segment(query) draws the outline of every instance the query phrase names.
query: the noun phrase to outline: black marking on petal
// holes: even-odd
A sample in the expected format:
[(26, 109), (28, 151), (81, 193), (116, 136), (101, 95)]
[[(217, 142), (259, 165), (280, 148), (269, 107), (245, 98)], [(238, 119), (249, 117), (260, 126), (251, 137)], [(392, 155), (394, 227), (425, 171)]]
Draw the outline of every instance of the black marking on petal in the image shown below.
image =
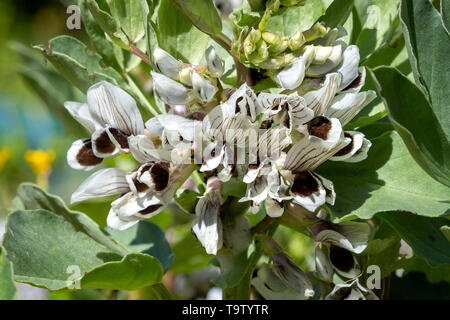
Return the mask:
[(77, 156), (76, 154), (76, 159), (80, 165), (85, 166), (94, 166), (99, 164), (104, 160), (101, 158), (99, 158), (94, 155), (92, 148), (92, 144), (91, 139), (87, 139), (83, 141), (83, 147), (79, 150)]
[(109, 130), (121, 147), (123, 149), (127, 149), (129, 148), (128, 139), (128, 135), (127, 135), (122, 131), (118, 129), (114, 128), (110, 128)]
[(169, 171), (168, 164), (166, 163), (157, 163), (152, 166), (150, 173), (152, 179), (155, 185), (155, 190), (158, 191), (164, 190), (167, 186), (169, 181)]
[(241, 110), (240, 105), (239, 107), (240, 102), (244, 99), (241, 95), (240, 97), (238, 97), (235, 103), (235, 113), (239, 113)]
[(151, 205), (144, 209), (138, 212), (139, 213), (143, 215), (147, 215), (153, 213), (162, 207), (161, 203), (156, 205)]
[(205, 118), (206, 114), (202, 112), (194, 112), (190, 114), (186, 117), (188, 119), (201, 121)]
[(331, 245), (330, 250), (329, 256), (332, 263), (338, 270), (345, 272), (349, 272), (354, 266), (354, 260), (353, 256), (350, 251), (347, 250), (336, 246)]
[(302, 171), (304, 172), (297, 173), (295, 177), (294, 182), (290, 191), (299, 196), (305, 197), (309, 196), (319, 190), (319, 184), (317, 181), (310, 172), (306, 171)]
[(94, 141), (95, 146), (98, 152), (104, 154), (109, 154), (113, 152), (116, 148), (116, 147), (112, 142), (109, 137), (107, 132), (103, 131)]
[(327, 140), (328, 136), (329, 131), (330, 132), (332, 124), (330, 120), (327, 118), (323, 116), (317, 116), (307, 123), (307, 126), (309, 134), (317, 137), (323, 140)]
[(363, 73), (359, 72), (357, 77), (352, 81), (353, 82), (349, 84), (344, 90), (347, 90), (359, 87), (361, 83), (362, 79), (362, 74)]
[(337, 152), (334, 156), (343, 156), (349, 153), (350, 153), (353, 148), (353, 142), (354, 144), (353, 137), (353, 136), (346, 132), (344, 132), (344, 136), (351, 139), (350, 143), (346, 146)]

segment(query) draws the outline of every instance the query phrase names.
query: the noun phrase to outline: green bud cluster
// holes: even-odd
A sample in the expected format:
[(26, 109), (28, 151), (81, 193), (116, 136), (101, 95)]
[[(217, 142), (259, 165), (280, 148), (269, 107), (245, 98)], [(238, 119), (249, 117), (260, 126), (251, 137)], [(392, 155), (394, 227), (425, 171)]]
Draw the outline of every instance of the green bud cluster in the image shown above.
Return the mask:
[(291, 63), (294, 58), (299, 55), (307, 43), (318, 39), (324, 36), (328, 32), (323, 24), (317, 23), (308, 30), (296, 33), (290, 37), (265, 31), (261, 27), (261, 22), (259, 29), (252, 28), (244, 38), (241, 52), (244, 56), (247, 62), (260, 68), (269, 69), (278, 69)]

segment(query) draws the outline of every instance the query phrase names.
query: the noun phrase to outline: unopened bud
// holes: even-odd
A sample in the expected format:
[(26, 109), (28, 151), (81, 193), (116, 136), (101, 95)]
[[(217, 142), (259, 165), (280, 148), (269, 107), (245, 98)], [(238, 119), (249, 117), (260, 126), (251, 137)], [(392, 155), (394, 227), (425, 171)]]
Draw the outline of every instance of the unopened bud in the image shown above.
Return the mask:
[(209, 80), (205, 79), (199, 75), (196, 71), (193, 70), (191, 74), (191, 80), (193, 88), (193, 90), (198, 99), (205, 103), (209, 102), (214, 96), (217, 90), (217, 89)]
[(219, 56), (217, 55), (215, 49), (211, 46), (206, 50), (205, 54), (205, 58), (211, 75), (218, 78), (218, 77), (222, 76), (224, 70), (223, 63)]
[(306, 0), (280, 0), (280, 4), (283, 6), (288, 7), (290, 7), (298, 5), (304, 5), (305, 1)]
[(303, 33), (305, 37), (306, 41), (312, 41), (317, 39), (321, 37), (326, 34), (327, 30), (323, 24), (321, 23), (316, 23), (313, 27)]
[(300, 49), (306, 41), (305, 37), (302, 32), (296, 32), (289, 40), (289, 48), (293, 51)]
[(154, 56), (155, 64), (158, 70), (163, 74), (174, 80), (178, 80), (179, 73), (183, 66), (183, 62), (176, 59), (167, 52), (162, 49), (158, 47), (154, 51)]
[(163, 102), (172, 105), (184, 105), (190, 103), (190, 95), (188, 89), (181, 84), (177, 82), (162, 74), (157, 73), (152, 71), (151, 74), (153, 78), (154, 91)]
[(243, 45), (244, 53), (247, 57), (256, 50), (256, 46), (257, 42), (261, 39), (261, 32), (258, 30), (252, 29), (244, 41)]

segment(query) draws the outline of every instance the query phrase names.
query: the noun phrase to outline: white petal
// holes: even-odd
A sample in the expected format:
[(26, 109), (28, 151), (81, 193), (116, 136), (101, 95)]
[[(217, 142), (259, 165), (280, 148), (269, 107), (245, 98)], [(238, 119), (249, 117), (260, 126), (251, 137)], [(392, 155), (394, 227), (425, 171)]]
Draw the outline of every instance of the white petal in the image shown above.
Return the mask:
[(350, 144), (345, 147), (337, 152), (330, 160), (335, 161), (343, 161), (352, 157), (358, 151), (362, 148), (364, 139), (364, 134), (361, 133), (356, 131), (345, 131), (344, 133), (345, 137), (350, 138), (351, 140)]
[(203, 151), (203, 164), (200, 169), (201, 172), (210, 171), (215, 169), (222, 163), (224, 155), (225, 150), (223, 145), (219, 144), (212, 143), (208, 143), (205, 147)]
[[(331, 157), (339, 150), (346, 146), (350, 141), (350, 139), (344, 137), (342, 127), (337, 119), (327, 119), (321, 116), (320, 119), (313, 119), (308, 125), (309, 134), (303, 138), (292, 147), (287, 154), (283, 168), (292, 171), (301, 171), (312, 170)], [(329, 131), (325, 131), (329, 124)], [(320, 127), (325, 126), (323, 132)], [(313, 134), (320, 134), (320, 136), (316, 136)], [(313, 121), (317, 124), (312, 125)]]
[(309, 211), (314, 212), (318, 208), (323, 205), (326, 201), (326, 191), (322, 184), (321, 180), (314, 175), (307, 171), (306, 171), (296, 174), (293, 184), (291, 188), (291, 194), (293, 198), (293, 202), (303, 207)]
[(201, 102), (206, 103), (212, 100), (214, 96), (217, 91), (217, 89), (209, 80), (205, 79), (199, 75), (196, 71), (192, 71), (191, 75), (191, 79), (194, 93)]
[(358, 72), (358, 76), (346, 87), (340, 92), (343, 93), (356, 93), (360, 92), (361, 88), (364, 86), (365, 82), (366, 75), (366, 71), (365, 67), (361, 66), (363, 67), (359, 67)]
[(277, 218), (281, 216), (284, 212), (284, 206), (282, 202), (281, 203), (269, 197), (265, 200), (265, 206), (268, 217), (269, 216), (273, 218)]
[(205, 53), (205, 58), (207, 62), (208, 68), (211, 73), (214, 77), (221, 77), (224, 71), (223, 63), (219, 56), (217, 54), (214, 48), (215, 47), (209, 46)]
[(87, 92), (87, 97), (90, 113), (98, 119), (101, 124), (110, 126), (119, 129), (128, 135), (133, 135), (142, 134), (144, 129), (143, 121), (135, 100), (134, 98), (121, 88), (105, 81), (102, 81), (90, 87)]
[(334, 45), (331, 54), (328, 58), (324, 63), (320, 64), (314, 64), (310, 65), (308, 69), (306, 71), (306, 75), (310, 77), (319, 77), (329, 72), (339, 65), (341, 63), (343, 56), (342, 52), (343, 48), (343, 44), (339, 44), (335, 46)]
[(71, 200), (71, 204), (95, 198), (116, 195), (125, 193), (129, 191), (129, 186), (125, 177), (127, 172), (121, 169), (111, 168), (103, 169), (98, 171), (86, 179), (77, 189), (72, 195)]
[(344, 160), (344, 162), (351, 162), (349, 163), (359, 162), (365, 160), (368, 156), (368, 152), (372, 144), (371, 141), (365, 138), (363, 138), (363, 142), (361, 148), (356, 151), (350, 158)]
[(189, 103), (192, 99), (190, 93), (187, 88), (183, 85), (177, 82), (162, 74), (158, 73), (152, 71), (151, 74), (153, 78), (154, 90), (160, 99), (165, 103), (171, 105), (185, 105)]
[(335, 194), (333, 182), (315, 173), (312, 174), (321, 181), (322, 185), (326, 192), (326, 202), (332, 205), (334, 205), (336, 197), (336, 194)]
[(208, 254), (216, 255), (218, 250), (222, 248), (223, 239), (222, 230), (222, 224), (219, 215), (220, 200), (219, 203), (208, 196), (205, 196), (200, 198), (195, 208), (196, 214), (192, 229), (196, 236), (203, 246)]
[(318, 246), (316, 246), (315, 251), (315, 272), (318, 277), (323, 280), (329, 282), (331, 282), (334, 273), (332, 264), (330, 262), (329, 258), (324, 254), (323, 249), (322, 249)]
[(344, 248), (355, 253), (359, 254), (364, 251), (367, 246), (370, 234), (370, 227), (367, 223), (363, 222), (356, 222), (346, 221), (335, 225), (337, 231), (345, 237), (351, 244), (351, 248)]
[(100, 164), (104, 160), (95, 156), (92, 147), (91, 139), (81, 139), (74, 142), (69, 149), (67, 153), (67, 162), (71, 168), (78, 170), (83, 170), (87, 171), (91, 170)]
[(279, 85), (285, 89), (292, 90), (298, 88), (303, 81), (305, 74), (305, 62), (303, 57), (298, 57), (293, 60), (289, 65), (285, 67), (276, 75), (275, 80)]
[(154, 55), (154, 59), (156, 66), (161, 73), (175, 80), (179, 80), (179, 73), (183, 66), (183, 62), (176, 59), (167, 52), (160, 48), (156, 47), (153, 54)]
[(140, 221), (141, 220), (135, 217), (130, 217), (129, 219), (125, 220), (124, 220), (118, 216), (117, 212), (115, 210), (111, 209), (107, 217), (107, 224), (110, 228), (118, 230), (125, 230), (131, 227)]
[(350, 122), (360, 111), (374, 99), (376, 98), (375, 92), (371, 90), (363, 92), (357, 93), (346, 93), (338, 94), (331, 102), (330, 106), (324, 114), (328, 117), (338, 118), (343, 126)]
[(68, 101), (64, 103), (65, 107), (74, 119), (76, 120), (92, 134), (100, 125), (95, 118), (92, 117), (89, 110), (88, 104)]
[(269, 190), (269, 185), (268, 185), (266, 176), (262, 175), (256, 178), (253, 182), (247, 185), (246, 196), (242, 198), (238, 201), (240, 202), (253, 201), (254, 203), (259, 204), (263, 202), (268, 196)]
[(254, 121), (257, 115), (261, 113), (263, 110), (256, 95), (250, 87), (245, 83), (240, 86), (236, 92), (232, 94), (230, 98), (225, 103), (230, 106), (230, 111), (227, 111), (226, 114), (229, 115), (231, 110), (235, 113), (239, 113), (243, 115), (247, 115), (251, 117), (252, 121)]
[(306, 106), (314, 111), (314, 115), (323, 115), (327, 109), (328, 106), (334, 97), (339, 87), (341, 80), (341, 75), (338, 73), (330, 73), (326, 75), (325, 80), (321, 88), (316, 90), (310, 91), (305, 94), (304, 95)]
[(341, 73), (342, 77), (341, 86), (340, 84), (339, 90), (343, 90), (355, 80), (358, 76), (358, 71), (360, 58), (359, 49), (356, 45), (349, 45), (345, 50), (343, 54), (343, 59), (339, 67), (337, 67), (335, 72)]
[(164, 130), (177, 131), (185, 140), (190, 141), (194, 141), (197, 127), (200, 123), (199, 121), (186, 118), (182, 116), (169, 114), (162, 114), (164, 115), (159, 115), (147, 121), (145, 125), (149, 132), (156, 135), (161, 137)]
[(144, 135), (139, 135), (137, 136), (132, 136), (128, 139), (130, 151), (135, 159), (140, 163), (145, 163), (159, 160), (160, 161), (171, 162), (171, 152), (166, 150), (156, 149), (151, 139)]

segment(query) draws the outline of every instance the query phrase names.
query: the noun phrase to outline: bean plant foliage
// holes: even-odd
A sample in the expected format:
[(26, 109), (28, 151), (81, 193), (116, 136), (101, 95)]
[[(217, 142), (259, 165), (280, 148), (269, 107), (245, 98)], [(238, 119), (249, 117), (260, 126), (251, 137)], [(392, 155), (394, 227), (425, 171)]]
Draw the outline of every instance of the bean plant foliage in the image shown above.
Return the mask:
[[(245, 0), (226, 17), (210, 0), (79, 0), (79, 7), (89, 44), (63, 34), (42, 45), (16, 46), (24, 61), (20, 73), (76, 139), (67, 149), (67, 163), (73, 170), (90, 171), (90, 176), (72, 191), (71, 204), (33, 184), (21, 184), (12, 205), (0, 251), (0, 299), (11, 299), (16, 295), (13, 280), (52, 290), (93, 288), (119, 290), (147, 290), (154, 299), (172, 299), (162, 280), (165, 273), (188, 273), (214, 264), (221, 271), (211, 284), (221, 288), (225, 299), (387, 299), (389, 280), (396, 270), (424, 272), (429, 282), (450, 281), (449, 205), (450, 163), (448, 89), (450, 71), (448, 11), (445, 2), (422, 0)], [(290, 229), (310, 238), (311, 263), (299, 265), (290, 249), (276, 240), (279, 229)], [(99, 218), (83, 208), (97, 198), (107, 198), (109, 215)], [(133, 169), (122, 167), (115, 158), (126, 157), (135, 164)], [(174, 209), (182, 216), (176, 224), (171, 220)]]

